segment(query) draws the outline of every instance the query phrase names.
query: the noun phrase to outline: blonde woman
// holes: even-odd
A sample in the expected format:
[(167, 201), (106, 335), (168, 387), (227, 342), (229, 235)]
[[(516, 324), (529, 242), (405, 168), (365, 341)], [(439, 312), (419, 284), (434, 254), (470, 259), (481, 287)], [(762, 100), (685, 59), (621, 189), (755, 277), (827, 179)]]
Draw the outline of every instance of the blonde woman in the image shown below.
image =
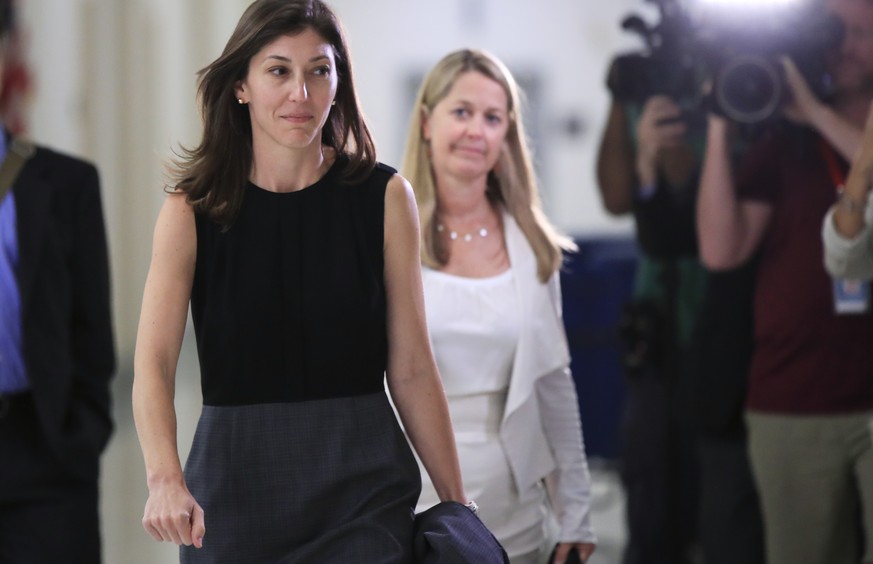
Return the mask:
[[(402, 174), (413, 184), (421, 221), (423, 277), (428, 325), (432, 344), (448, 399), (466, 492), (480, 503), (480, 517), (505, 547), (513, 564), (543, 562), (558, 542), (552, 561), (564, 563), (573, 550), (585, 561), (596, 547), (590, 521), (590, 486), (575, 388), (569, 369), (569, 354), (562, 322), (558, 270), (562, 262), (562, 251), (573, 247), (572, 241), (560, 235), (542, 213), (520, 114), (519, 93), (513, 77), (499, 60), (484, 51), (462, 50), (446, 55), (426, 76), (418, 94), (411, 121)], [(419, 510), (438, 502), (434, 486), (425, 479)]]

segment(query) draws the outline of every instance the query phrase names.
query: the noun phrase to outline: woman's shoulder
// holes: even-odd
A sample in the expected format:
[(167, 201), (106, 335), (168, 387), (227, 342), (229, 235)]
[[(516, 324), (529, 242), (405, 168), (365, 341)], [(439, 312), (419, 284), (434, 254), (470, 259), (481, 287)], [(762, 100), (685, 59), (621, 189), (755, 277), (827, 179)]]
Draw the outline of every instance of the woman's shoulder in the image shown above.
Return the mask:
[(385, 187), (385, 199), (386, 211), (393, 209), (399, 209), (403, 210), (410, 209), (410, 206), (417, 209), (415, 205), (415, 197), (410, 183), (395, 170), (388, 167), (389, 170), (393, 171), (387, 179)]
[(386, 164), (377, 161), (365, 182), (374, 189), (378, 189), (382, 193), (392, 190), (397, 190), (398, 183), (402, 183), (402, 177), (400, 177), (397, 170)]
[(195, 214), (184, 193), (176, 191), (168, 193), (160, 210), (155, 226), (153, 243), (155, 247), (170, 251), (170, 254), (181, 256), (190, 256), (196, 244)]
[(397, 174), (397, 170), (389, 165), (377, 161), (370, 166), (355, 164), (348, 154), (338, 154), (328, 175), (333, 177), (335, 185), (339, 187), (351, 188), (353, 193), (362, 192), (383, 198), (387, 188)]
[(389, 177), (396, 175), (398, 173), (397, 169), (391, 166), (379, 161), (375, 163), (374, 171), (378, 174), (386, 175)]
[(167, 191), (161, 210), (161, 215), (167, 219), (175, 220), (190, 221), (195, 214), (193, 207), (189, 201), (186, 193), (178, 189), (171, 191)]
[(341, 179), (348, 184), (370, 183), (374, 181), (380, 181), (385, 182), (397, 173), (397, 169), (380, 161), (368, 162), (356, 160), (351, 154), (344, 152), (334, 153), (332, 149), (326, 148), (324, 153), (333, 161), (330, 167), (330, 171), (336, 171)]

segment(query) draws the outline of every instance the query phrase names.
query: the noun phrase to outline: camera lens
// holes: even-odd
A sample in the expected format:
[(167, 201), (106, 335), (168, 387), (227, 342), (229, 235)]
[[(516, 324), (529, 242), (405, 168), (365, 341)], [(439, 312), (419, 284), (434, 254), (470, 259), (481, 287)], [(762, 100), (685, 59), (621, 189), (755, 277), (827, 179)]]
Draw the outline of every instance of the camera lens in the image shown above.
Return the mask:
[(762, 122), (772, 117), (781, 105), (785, 91), (779, 69), (774, 63), (762, 57), (746, 56), (738, 56), (727, 62), (721, 69), (715, 81), (714, 92), (717, 104), (726, 117), (737, 122), (749, 124)]

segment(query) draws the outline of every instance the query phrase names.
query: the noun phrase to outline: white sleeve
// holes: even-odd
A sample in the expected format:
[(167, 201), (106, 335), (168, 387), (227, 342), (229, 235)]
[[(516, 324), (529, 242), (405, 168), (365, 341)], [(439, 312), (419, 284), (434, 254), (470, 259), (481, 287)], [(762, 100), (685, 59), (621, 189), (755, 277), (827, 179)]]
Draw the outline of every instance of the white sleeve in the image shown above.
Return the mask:
[(839, 234), (834, 226), (833, 209), (829, 210), (823, 222), (822, 233), (825, 251), (824, 263), (828, 272), (836, 277), (847, 278), (869, 279), (873, 278), (873, 228), (873, 203), (869, 203), (865, 211), (866, 224), (862, 231), (853, 239), (848, 239)]
[(563, 368), (539, 378), (536, 383), (537, 400), (543, 429), (557, 463), (550, 490), (551, 499), (560, 526), (558, 542), (597, 542), (590, 522), (591, 506), (591, 482), (585, 454), (576, 390), (569, 368)]

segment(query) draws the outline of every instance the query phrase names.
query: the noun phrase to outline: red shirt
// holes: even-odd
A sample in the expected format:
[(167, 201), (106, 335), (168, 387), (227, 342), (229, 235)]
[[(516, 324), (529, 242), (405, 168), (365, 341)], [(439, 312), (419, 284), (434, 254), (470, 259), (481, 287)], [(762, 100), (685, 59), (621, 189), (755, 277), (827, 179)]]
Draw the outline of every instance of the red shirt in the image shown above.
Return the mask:
[(761, 141), (746, 152), (737, 177), (739, 198), (763, 201), (772, 204), (773, 212), (761, 246), (755, 296), (755, 347), (749, 383), (748, 408), (754, 411), (789, 414), (833, 414), (866, 411), (873, 408), (873, 313), (851, 315), (835, 314), (832, 279), (824, 269), (821, 227), (825, 214), (836, 198), (836, 186), (817, 137), (804, 132), (802, 141), (795, 129), (793, 134), (780, 133)]

